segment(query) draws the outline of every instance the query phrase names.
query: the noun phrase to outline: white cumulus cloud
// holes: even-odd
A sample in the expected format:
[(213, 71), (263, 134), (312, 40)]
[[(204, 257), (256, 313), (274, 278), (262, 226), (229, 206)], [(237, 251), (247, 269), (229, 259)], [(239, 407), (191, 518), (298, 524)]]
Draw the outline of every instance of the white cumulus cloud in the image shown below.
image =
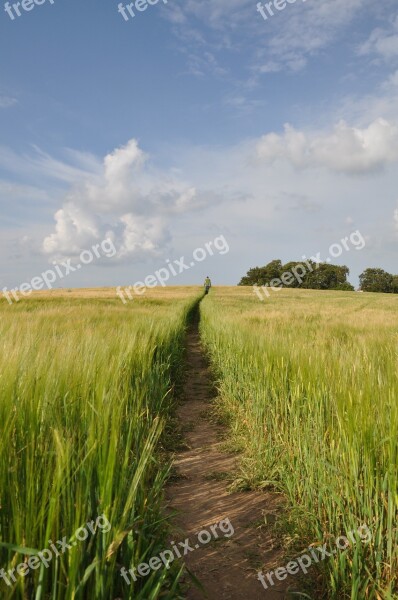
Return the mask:
[(298, 168), (324, 167), (334, 171), (350, 174), (356, 174), (372, 172), (398, 160), (398, 126), (384, 119), (378, 118), (365, 128), (354, 127), (341, 120), (332, 131), (309, 133), (297, 130), (289, 125), (285, 125), (284, 134), (271, 133), (263, 136), (258, 142), (256, 148), (257, 158), (261, 161), (271, 163), (278, 159), (284, 159)]
[[(112, 239), (118, 251), (117, 255), (119, 259), (132, 258), (141, 259), (146, 255), (155, 255), (161, 252), (170, 239), (168, 224), (172, 216), (200, 209), (219, 200), (217, 194), (200, 190), (172, 172), (159, 170), (149, 164), (149, 158), (140, 148), (136, 140), (132, 139), (124, 146), (117, 148), (103, 159), (101, 168), (96, 167), (91, 173), (86, 171), (83, 178), (80, 170), (78, 180), (66, 195), (63, 206), (55, 213), (55, 230), (43, 239), (42, 248), (43, 252), (53, 258), (77, 256), (81, 250), (108, 237)], [(52, 161), (58, 172), (60, 162)]]

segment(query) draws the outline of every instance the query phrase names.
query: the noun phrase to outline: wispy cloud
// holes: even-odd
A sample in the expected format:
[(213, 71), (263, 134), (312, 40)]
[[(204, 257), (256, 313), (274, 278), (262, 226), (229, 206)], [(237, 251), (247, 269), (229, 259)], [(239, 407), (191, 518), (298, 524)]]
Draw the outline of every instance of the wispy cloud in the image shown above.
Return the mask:
[[(214, 57), (220, 69), (226, 68), (225, 51), (235, 55), (241, 51), (252, 55), (248, 62), (253, 71), (259, 75), (282, 70), (299, 71), (305, 67), (309, 59), (334, 42), (347, 28), (362, 8), (369, 4), (369, 0), (332, 0), (309, 0), (305, 3), (299, 0), (294, 4), (289, 4), (282, 12), (276, 11), (274, 17), (266, 21), (260, 16), (256, 9), (256, 3), (251, 0), (204, 0), (200, 3), (193, 0), (176, 0), (172, 9), (165, 14), (173, 23), (176, 35), (192, 48), (206, 48)], [(249, 46), (244, 42), (250, 40)]]
[(381, 58), (386, 61), (392, 61), (397, 62), (398, 58), (398, 15), (392, 19), (389, 28), (378, 28), (374, 29), (368, 39), (359, 47), (358, 51), (359, 55), (369, 55)]
[(17, 104), (18, 102), (19, 101), (15, 98), (10, 96), (0, 94), (0, 109), (4, 109), (9, 108)]

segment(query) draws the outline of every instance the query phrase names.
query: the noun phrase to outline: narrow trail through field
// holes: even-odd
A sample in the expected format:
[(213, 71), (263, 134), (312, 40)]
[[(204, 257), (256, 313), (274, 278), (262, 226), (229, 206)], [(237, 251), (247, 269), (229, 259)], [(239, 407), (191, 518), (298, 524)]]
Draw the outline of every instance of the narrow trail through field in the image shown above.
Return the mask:
[(222, 448), (227, 429), (211, 420), (212, 401), (214, 394), (210, 370), (200, 342), (198, 311), (190, 327), (187, 338), (186, 375), (182, 400), (178, 410), (178, 417), (184, 433), (185, 449), (177, 454), (175, 461), (176, 478), (167, 488), (167, 500), (169, 508), (179, 511), (173, 521), (176, 527), (175, 541), (190, 538), (192, 548), (196, 545), (197, 533), (205, 529), (210, 532), (210, 526), (228, 518), (236, 532), (228, 539), (221, 532), (218, 540), (212, 540), (189, 553), (184, 558), (187, 567), (202, 584), (204, 591), (193, 585), (189, 586), (185, 597), (189, 600), (200, 600), (206, 598), (210, 600), (281, 600), (285, 599), (286, 582), (280, 582), (266, 590), (257, 578), (257, 572), (262, 568), (267, 570), (284, 564), (282, 551), (264, 523), (264, 516), (271, 523), (282, 504), (278, 495), (258, 492), (243, 492), (229, 493), (226, 479), (236, 468), (236, 456), (224, 452)]

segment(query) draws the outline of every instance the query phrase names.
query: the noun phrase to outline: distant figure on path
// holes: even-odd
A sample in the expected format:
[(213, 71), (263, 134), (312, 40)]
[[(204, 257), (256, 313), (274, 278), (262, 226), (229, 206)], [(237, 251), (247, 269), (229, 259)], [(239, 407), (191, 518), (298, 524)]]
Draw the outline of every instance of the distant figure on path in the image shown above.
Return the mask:
[(210, 289), (212, 286), (211, 281), (209, 277), (210, 276), (207, 276), (204, 283), (205, 293), (206, 294), (208, 294)]

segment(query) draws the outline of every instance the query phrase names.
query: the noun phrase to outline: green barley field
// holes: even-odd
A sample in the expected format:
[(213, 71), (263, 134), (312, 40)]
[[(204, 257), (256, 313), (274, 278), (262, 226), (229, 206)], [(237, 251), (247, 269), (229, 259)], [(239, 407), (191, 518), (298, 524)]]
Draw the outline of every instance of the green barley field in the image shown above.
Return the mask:
[[(329, 599), (398, 599), (398, 297), (392, 295), (301, 290), (282, 290), (262, 302), (247, 288), (230, 288), (216, 293), (202, 304), (202, 335), (216, 371), (220, 390), (220, 409), (228, 420), (235, 444), (243, 452), (242, 479), (252, 485), (279, 489), (287, 498), (286, 537), (300, 552), (312, 543), (326, 542), (365, 523), (371, 531), (371, 544), (357, 543), (353, 550), (342, 551), (321, 564), (323, 586)], [(320, 598), (320, 592), (307, 597)]]
[[(191, 315), (202, 296), (200, 287), (153, 289), (124, 306), (111, 289), (63, 291), (35, 295), (10, 307), (4, 299), (0, 304), (0, 568), (14, 573), (8, 584), (0, 580), (0, 598), (23, 600), (130, 600), (181, 599), (179, 588), (180, 566), (155, 571), (130, 586), (123, 584), (119, 569), (145, 561), (166, 547), (167, 523), (162, 508), (163, 492), (170, 470), (168, 432), (175, 402), (174, 387), (182, 377), (185, 332)], [(229, 425), (229, 445), (242, 453), (238, 484), (279, 491), (285, 498), (286, 510), (279, 525), (287, 556), (366, 524), (371, 532), (370, 544), (359, 543), (319, 564), (316, 582), (304, 598), (391, 600), (398, 597), (398, 296), (283, 289), (262, 302), (247, 288), (216, 288), (200, 303), (200, 331), (219, 390), (216, 410)], [(49, 541), (64, 539), (73, 549), (53, 558), (49, 565), (23, 572), (18, 566), (49, 546)], [(89, 522), (94, 523), (86, 540), (76, 539), (76, 532)]]
[[(124, 306), (112, 290), (46, 294), (9, 306), (5, 300), (0, 305), (0, 424), (0, 565), (8, 572), (53, 542), (66, 538), (73, 549), (52, 560), (48, 568), (33, 569), (24, 576), (14, 575), (16, 582), (9, 578), (10, 586), (1, 580), (0, 598), (45, 600), (133, 598), (144, 599), (175, 598), (174, 586), (179, 573), (163, 569), (129, 587), (121, 584), (120, 567), (139, 563), (163, 549), (165, 529), (160, 505), (168, 466), (161, 458), (162, 438), (170, 412), (172, 387), (181, 365), (186, 320), (199, 294), (197, 289), (177, 290), (170, 292), (158, 291)], [(98, 527), (82, 542), (73, 538), (74, 531), (104, 514), (111, 527)]]

